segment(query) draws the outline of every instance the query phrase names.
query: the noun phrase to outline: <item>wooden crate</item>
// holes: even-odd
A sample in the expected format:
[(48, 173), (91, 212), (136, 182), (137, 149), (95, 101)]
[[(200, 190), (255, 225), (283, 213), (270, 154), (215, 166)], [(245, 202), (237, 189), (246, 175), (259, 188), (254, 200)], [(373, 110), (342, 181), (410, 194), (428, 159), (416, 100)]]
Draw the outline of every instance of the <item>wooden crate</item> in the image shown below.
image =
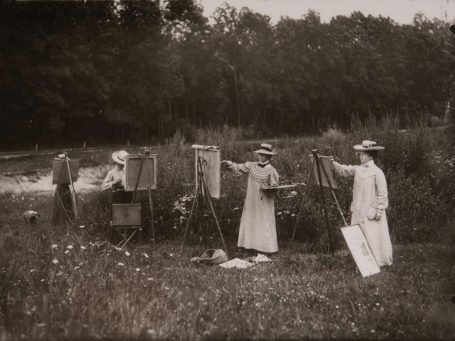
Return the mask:
[(141, 217), (142, 209), (140, 203), (130, 203), (128, 204), (112, 204), (112, 226), (119, 228), (136, 228), (141, 226)]

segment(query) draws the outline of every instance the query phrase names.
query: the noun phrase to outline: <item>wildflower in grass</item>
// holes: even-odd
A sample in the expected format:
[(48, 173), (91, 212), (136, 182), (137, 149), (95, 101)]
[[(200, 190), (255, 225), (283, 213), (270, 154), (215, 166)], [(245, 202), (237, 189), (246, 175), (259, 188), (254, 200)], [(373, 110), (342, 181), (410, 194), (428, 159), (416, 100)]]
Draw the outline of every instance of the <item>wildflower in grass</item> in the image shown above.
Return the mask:
[(143, 253), (143, 255), (145, 258), (149, 258), (148, 254), (147, 253)]
[(60, 262), (56, 259), (53, 259), (52, 262), (53, 264), (57, 264)]
[(122, 266), (123, 268), (124, 264), (125, 263), (120, 262), (119, 261), (118, 266)]
[(130, 255), (131, 254), (127, 251), (125, 251), (125, 254), (128, 258)]
[(75, 270), (79, 269), (81, 267), (79, 266), (75, 266), (74, 269)]
[(72, 245), (68, 245), (67, 248), (68, 249), (70, 250), (74, 248), (73, 247)]
[(85, 246), (81, 245), (80, 248), (81, 250), (85, 250), (87, 248)]
[(56, 276), (60, 276), (64, 273), (60, 271), (60, 272), (57, 273)]
[(35, 271), (35, 269), (30, 269), (30, 273), (36, 272)]
[(79, 228), (83, 229), (84, 227), (85, 229), (85, 225), (80, 225)]
[(140, 272), (140, 268), (136, 268), (135, 270), (136, 272)]
[(148, 281), (152, 281), (154, 279), (152, 277), (148, 277), (147, 280)]
[(57, 244), (54, 244), (50, 247), (54, 249), (58, 248), (58, 245)]
[(235, 207), (234, 206), (233, 211), (235, 211), (239, 210), (239, 207)]

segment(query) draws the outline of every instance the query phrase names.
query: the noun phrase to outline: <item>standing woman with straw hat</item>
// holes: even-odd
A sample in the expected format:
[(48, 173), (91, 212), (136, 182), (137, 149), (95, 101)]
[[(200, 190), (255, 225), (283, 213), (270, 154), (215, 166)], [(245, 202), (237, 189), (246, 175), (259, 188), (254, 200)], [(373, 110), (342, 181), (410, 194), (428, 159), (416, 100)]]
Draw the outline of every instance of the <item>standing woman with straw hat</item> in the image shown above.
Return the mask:
[(272, 146), (263, 142), (259, 150), (254, 151), (259, 157), (259, 162), (247, 162), (239, 164), (229, 161), (224, 160), (220, 163), (228, 170), (238, 174), (248, 174), (248, 186), (240, 224), (238, 242), (238, 247), (242, 248), (255, 250), (268, 253), (273, 253), (278, 251), (277, 238), (275, 220), (275, 211), (274, 204), (275, 190), (261, 190), (265, 187), (271, 187), (278, 186), (279, 182), (279, 177), (277, 171), (270, 163), (273, 156), (277, 154), (272, 151)]
[(382, 170), (376, 166), (374, 160), (377, 156), (379, 151), (385, 148), (381, 146), (377, 146), (375, 141), (365, 140), (360, 144), (353, 146), (359, 156), (361, 166), (343, 165), (333, 161), (333, 167), (336, 173), (342, 176), (354, 176), (353, 197), (351, 205), (351, 225), (360, 225), (362, 230), (374, 256), (379, 266), (392, 265), (392, 247), (386, 215), (385, 211), (388, 206), (388, 196), (386, 179)]

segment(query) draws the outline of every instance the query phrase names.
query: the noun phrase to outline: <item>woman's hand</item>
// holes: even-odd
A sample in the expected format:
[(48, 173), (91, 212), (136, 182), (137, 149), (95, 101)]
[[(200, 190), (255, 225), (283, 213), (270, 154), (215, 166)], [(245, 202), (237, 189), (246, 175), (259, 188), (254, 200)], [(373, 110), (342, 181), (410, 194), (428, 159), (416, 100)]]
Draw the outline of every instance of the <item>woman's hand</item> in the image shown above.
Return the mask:
[(376, 215), (374, 219), (377, 221), (380, 221), (383, 215), (384, 211), (383, 209), (377, 209)]
[(222, 160), (221, 163), (221, 164), (223, 167), (227, 167), (231, 166), (233, 162), (231, 161), (226, 160)]

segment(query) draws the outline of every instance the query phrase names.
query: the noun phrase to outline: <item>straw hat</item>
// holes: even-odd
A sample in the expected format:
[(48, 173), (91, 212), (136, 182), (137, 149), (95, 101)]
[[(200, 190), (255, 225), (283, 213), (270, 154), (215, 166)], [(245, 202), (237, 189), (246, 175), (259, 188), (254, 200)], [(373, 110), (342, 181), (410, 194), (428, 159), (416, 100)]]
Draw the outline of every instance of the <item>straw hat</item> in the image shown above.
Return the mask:
[(258, 154), (269, 155), (277, 155), (277, 153), (273, 152), (272, 149), (272, 145), (266, 143), (262, 143), (259, 150), (257, 150), (254, 152)]
[(128, 154), (125, 150), (119, 150), (121, 151), (116, 151), (112, 154), (112, 158), (114, 162), (121, 165), (125, 165), (125, 161), (126, 157)]
[(364, 140), (363, 139), (362, 144), (358, 144), (353, 146), (354, 150), (359, 151), (374, 151), (382, 150), (386, 149), (382, 146), (378, 146), (375, 141), (368, 140)]

